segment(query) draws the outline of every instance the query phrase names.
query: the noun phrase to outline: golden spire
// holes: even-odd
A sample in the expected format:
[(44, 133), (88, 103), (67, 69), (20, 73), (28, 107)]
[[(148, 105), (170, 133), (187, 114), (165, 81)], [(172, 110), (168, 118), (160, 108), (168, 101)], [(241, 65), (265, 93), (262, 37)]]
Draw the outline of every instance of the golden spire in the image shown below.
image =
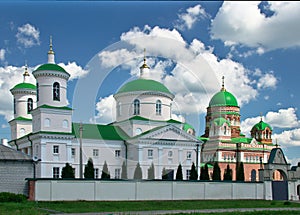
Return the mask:
[(146, 50), (144, 47), (144, 62), (142, 66), (141, 65), (140, 69), (146, 68), (150, 69), (150, 68), (146, 63)]
[(50, 36), (50, 51), (49, 49), (48, 54), (54, 54), (52, 42), (52, 36)]
[(225, 77), (223, 75), (222, 78), (222, 86), (221, 91), (226, 91), (225, 86), (224, 88), (225, 84), (224, 86), (224, 81)]
[(27, 63), (26, 61), (25, 64), (25, 70), (23, 74), (23, 82), (26, 82), (26, 77), (29, 77), (30, 76), (28, 72)]
[(262, 112), (260, 112), (260, 121), (262, 122), (263, 121), (262, 118)]

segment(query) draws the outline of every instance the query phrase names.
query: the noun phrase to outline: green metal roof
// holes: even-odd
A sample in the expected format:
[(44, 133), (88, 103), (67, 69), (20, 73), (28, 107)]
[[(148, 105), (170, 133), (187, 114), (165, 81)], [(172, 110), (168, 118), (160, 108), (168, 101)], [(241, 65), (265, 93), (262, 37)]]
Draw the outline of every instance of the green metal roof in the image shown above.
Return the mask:
[(21, 83), (16, 85), (10, 90), (23, 89), (29, 89), (36, 90), (36, 86), (30, 83)]
[(60, 107), (51, 106), (47, 105), (43, 105), (38, 107), (39, 108), (45, 108), (54, 109), (69, 110), (74, 110), (71, 108), (66, 106)]
[[(81, 125), (83, 126), (82, 138), (87, 139), (94, 139), (113, 140), (124, 140), (128, 139), (128, 135), (117, 126), (108, 125), (90, 124), (85, 124)], [(76, 138), (80, 137), (79, 129), (80, 125), (80, 123), (73, 123), (72, 126), (72, 134), (74, 134)]]
[(195, 130), (192, 125), (188, 124), (189, 123), (184, 123), (183, 128), (184, 131), (188, 131), (186, 130), (191, 129)]
[(13, 120), (26, 121), (32, 121), (32, 119), (22, 117), (18, 117), (15, 119)]
[(33, 72), (33, 74), (37, 71), (46, 71), (44, 70), (57, 71), (62, 72), (68, 75), (69, 75), (69, 73), (65, 71), (62, 67), (56, 64), (44, 64), (40, 66)]
[(220, 117), (218, 118), (216, 118), (212, 121), (215, 125), (220, 126), (221, 126), (225, 123), (229, 126), (230, 126), (230, 122), (224, 118)]
[(233, 106), (238, 107), (238, 104), (236, 99), (230, 92), (226, 92), (228, 91), (222, 89), (222, 90), (214, 95), (211, 99), (209, 103), (209, 107), (218, 106)]
[(272, 129), (272, 128), (269, 124), (264, 122), (261, 120), (261, 121), (253, 126), (252, 130), (255, 129), (260, 130), (258, 131), (262, 131), (266, 129), (268, 127), (271, 131)]
[(167, 93), (172, 95), (172, 93), (162, 84), (156, 81), (152, 80), (144, 79), (140, 78), (140, 79), (135, 80), (127, 83), (120, 88), (117, 93), (133, 92), (134, 91), (151, 91)]
[[(159, 122), (163, 122), (172, 123), (181, 124), (183, 123), (173, 119), (171, 119), (167, 121), (153, 120), (139, 116), (134, 116), (128, 119), (131, 120), (137, 120), (144, 121)], [(123, 120), (126, 121), (128, 120)]]
[(231, 139), (233, 143), (249, 143), (247, 144), (251, 143), (252, 139), (253, 138), (239, 137), (235, 137), (237, 138), (233, 138)]

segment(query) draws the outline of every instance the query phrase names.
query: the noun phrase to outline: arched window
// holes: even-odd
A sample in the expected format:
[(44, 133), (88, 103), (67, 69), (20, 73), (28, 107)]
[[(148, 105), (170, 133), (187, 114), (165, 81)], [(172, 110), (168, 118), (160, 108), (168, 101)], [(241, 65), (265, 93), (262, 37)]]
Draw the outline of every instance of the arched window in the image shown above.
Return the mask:
[(14, 103), (14, 108), (13, 106), (14, 110), (14, 114), (16, 114), (16, 100), (15, 97), (13, 101)]
[(27, 103), (27, 113), (30, 113), (33, 109), (33, 99), (32, 98), (28, 98)]
[(132, 114), (136, 115), (139, 115), (140, 113), (140, 101), (137, 99), (135, 99), (134, 102), (134, 113)]
[(44, 126), (46, 127), (50, 127), (51, 123), (51, 122), (49, 118), (46, 118), (44, 121)]
[(69, 126), (68, 120), (63, 120), (63, 128), (68, 128)]
[(39, 100), (39, 85), (40, 84), (36, 83), (36, 88), (37, 92), (36, 90), (37, 94), (37, 98), (36, 96), (38, 102)]
[(118, 102), (117, 105), (117, 116), (121, 116), (121, 102)]
[(225, 125), (224, 127), (224, 135), (226, 135), (227, 131), (227, 127)]
[(26, 129), (22, 128), (20, 130), (20, 136), (24, 136), (25, 134), (25, 130)]
[(156, 115), (161, 115), (162, 108), (162, 104), (160, 100), (157, 100), (156, 103)]
[(53, 85), (53, 100), (56, 101), (60, 101), (60, 84), (57, 82), (56, 81)]

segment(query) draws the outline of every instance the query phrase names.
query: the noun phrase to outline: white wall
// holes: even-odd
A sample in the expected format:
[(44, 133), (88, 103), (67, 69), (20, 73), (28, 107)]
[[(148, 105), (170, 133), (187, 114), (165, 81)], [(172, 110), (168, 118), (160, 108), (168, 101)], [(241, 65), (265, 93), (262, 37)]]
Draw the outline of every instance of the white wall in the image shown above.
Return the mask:
[(68, 201), (81, 200), (94, 201), (113, 200), (111, 201), (132, 200), (172, 200), (195, 199), (203, 200), (208, 199), (268, 199), (264, 192), (270, 190), (271, 183), (243, 183), (209, 182), (190, 182), (184, 181), (180, 182), (174, 181), (109, 181), (93, 180), (89, 181), (81, 180), (37, 180), (35, 183), (35, 197), (31, 200), (40, 201), (59, 201), (63, 200)]

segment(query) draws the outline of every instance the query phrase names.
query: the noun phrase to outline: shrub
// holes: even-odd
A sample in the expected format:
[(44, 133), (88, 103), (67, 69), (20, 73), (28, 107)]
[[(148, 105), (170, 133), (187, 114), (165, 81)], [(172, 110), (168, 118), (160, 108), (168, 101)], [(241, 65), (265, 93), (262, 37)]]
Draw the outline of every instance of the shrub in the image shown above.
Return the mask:
[(134, 179), (142, 179), (142, 170), (139, 163), (138, 162), (134, 172)]
[(224, 172), (223, 179), (225, 181), (232, 181), (232, 168), (231, 170), (229, 165), (228, 163), (227, 167)]
[(101, 179), (110, 179), (110, 174), (108, 170), (108, 167), (106, 162), (105, 160), (103, 167), (101, 177)]
[(182, 181), (183, 180), (182, 167), (180, 163), (177, 169), (176, 176), (176, 180), (178, 180)]
[(87, 179), (94, 179), (94, 170), (93, 161), (90, 157), (86, 166), (85, 165), (84, 177)]
[(213, 167), (213, 171), (212, 180), (220, 181), (221, 179), (221, 172), (220, 168), (218, 164), (218, 162), (215, 162)]
[(66, 162), (65, 167), (62, 168), (62, 176), (60, 177), (65, 178), (75, 178), (75, 176), (74, 171), (72, 167), (68, 162), (67, 164)]
[(127, 174), (127, 167), (125, 161), (123, 161), (122, 168), (121, 179), (128, 179)]
[(189, 180), (197, 180), (198, 178), (198, 174), (196, 170), (194, 162), (192, 164), (190, 176)]
[(4, 192), (0, 193), (0, 202), (23, 202), (27, 200), (27, 197), (25, 195), (21, 194), (16, 194), (7, 192)]
[(155, 175), (154, 164), (152, 163), (148, 170), (148, 179), (151, 180), (155, 179)]

